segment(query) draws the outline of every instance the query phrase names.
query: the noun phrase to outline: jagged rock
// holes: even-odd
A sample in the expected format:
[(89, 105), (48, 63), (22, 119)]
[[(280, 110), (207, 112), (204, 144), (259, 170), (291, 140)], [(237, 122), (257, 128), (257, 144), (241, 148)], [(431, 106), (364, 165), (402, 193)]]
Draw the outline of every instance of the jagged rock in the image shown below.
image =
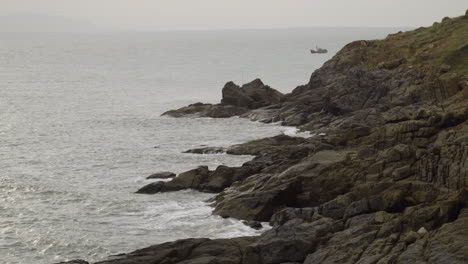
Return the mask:
[(260, 79), (256, 79), (251, 82), (240, 87), (236, 85), (232, 82), (228, 82), (224, 87), (222, 91), (222, 96), (221, 105), (232, 105), (240, 107), (244, 107), (250, 109), (254, 109), (273, 104), (279, 103), (283, 95), (283, 94), (263, 84), (263, 83)]
[(230, 105), (243, 107), (251, 109), (255, 108), (254, 107), (254, 102), (252, 98), (251, 98), (241, 90), (241, 88), (232, 82), (227, 82), (222, 90), (222, 97), (221, 104), (226, 105)]
[(176, 176), (176, 174), (171, 172), (159, 172), (148, 176), (146, 179), (167, 179), (172, 178)]

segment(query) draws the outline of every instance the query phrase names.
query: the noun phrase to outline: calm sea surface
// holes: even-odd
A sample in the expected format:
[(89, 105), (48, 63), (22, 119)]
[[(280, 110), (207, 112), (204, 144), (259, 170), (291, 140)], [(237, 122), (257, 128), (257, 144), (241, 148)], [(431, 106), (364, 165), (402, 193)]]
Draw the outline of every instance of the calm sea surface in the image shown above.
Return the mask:
[[(237, 118), (223, 119), (177, 119), (160, 117), (161, 112), (195, 102), (216, 102), (220, 99), (222, 86), (228, 81), (243, 83), (259, 77), (267, 84), (283, 92), (288, 92), (298, 85), (306, 83), (312, 71), (319, 67), (347, 42), (357, 39), (380, 38), (398, 29), (329, 29), (256, 30), (213, 32), (69, 33), (0, 33), (0, 263), (50, 263), (78, 257), (93, 261), (113, 254), (126, 252), (153, 244), (191, 237), (218, 238), (260, 234), (236, 220), (211, 216), (212, 209), (204, 201), (213, 196), (188, 190), (147, 196), (134, 194), (137, 189), (150, 182), (144, 177), (158, 171), (182, 172), (205, 164), (213, 169), (219, 165), (240, 165), (251, 157), (181, 154), (186, 149), (202, 146), (227, 146), (245, 141), (295, 131), (290, 128), (251, 122)], [(329, 49), (329, 55), (311, 55), (308, 51), (316, 45)]]

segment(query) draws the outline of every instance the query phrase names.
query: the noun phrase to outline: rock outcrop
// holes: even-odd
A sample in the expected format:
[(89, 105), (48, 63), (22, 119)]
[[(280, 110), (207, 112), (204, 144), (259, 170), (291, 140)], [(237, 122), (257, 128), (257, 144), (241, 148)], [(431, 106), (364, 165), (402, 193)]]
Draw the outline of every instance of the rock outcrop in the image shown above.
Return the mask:
[(204, 264), (215, 263), (238, 264), (242, 263), (242, 258), (243, 252), (247, 246), (254, 241), (254, 238), (244, 237), (245, 238), (223, 239), (212, 240), (203, 238), (197, 239), (187, 239), (153, 246), (127, 254), (113, 257), (106, 261), (98, 262), (95, 264), (144, 264), (148, 263), (169, 264), (175, 263), (186, 264)]
[(240, 87), (236, 85), (232, 82), (228, 82), (224, 87), (222, 91), (222, 96), (221, 105), (231, 105), (240, 107), (244, 107), (250, 109), (254, 109), (274, 104), (280, 103), (283, 94), (272, 88), (263, 84), (263, 83), (259, 78), (253, 81)]
[(204, 167), (181, 174), (169, 182), (155, 183), (147, 188), (147, 193), (170, 191), (191, 188), (202, 191), (220, 192), (214, 200), (214, 213), (224, 217), (232, 217), (248, 221), (268, 221), (274, 227), (258, 237), (226, 240), (190, 239), (155, 246), (111, 259), (105, 263), (238, 263), (246, 264), (313, 263), (468, 263), (468, 63), (468, 20), (465, 16), (445, 20), (430, 27), (390, 35), (384, 40), (354, 42), (347, 45), (320, 69), (314, 72), (308, 84), (298, 87), (291, 94), (267, 96), (270, 92), (259, 80), (248, 85), (268, 100), (260, 99), (246, 87), (238, 87), (231, 83), (223, 91), (223, 102), (219, 107), (226, 106), (245, 109), (241, 116), (266, 122), (281, 121), (285, 124), (298, 126), (318, 135), (307, 139), (282, 136), (262, 139), (230, 147), (226, 153), (255, 155), (254, 159), (237, 168), (219, 167), (213, 172)]
[(168, 111), (162, 114), (165, 115), (175, 117), (201, 117), (224, 118), (235, 116), (239, 116), (246, 113), (250, 110), (275, 104), (277, 104), (281, 101), (283, 94), (276, 90), (264, 84), (260, 79), (257, 79), (240, 87), (232, 82), (227, 82), (222, 90), (222, 99), (220, 104), (209, 104), (197, 103), (175, 110)]
[(178, 176), (167, 182), (160, 181), (148, 184), (137, 191), (140, 194), (153, 194), (163, 192), (171, 192), (186, 189), (194, 189), (203, 192), (213, 193), (220, 192), (225, 188), (231, 186), (234, 182), (242, 180), (249, 176), (258, 172), (262, 168), (253, 164), (246, 164), (241, 167), (237, 167), (233, 168), (225, 166), (218, 166), (214, 171), (210, 171), (206, 165), (180, 174)]

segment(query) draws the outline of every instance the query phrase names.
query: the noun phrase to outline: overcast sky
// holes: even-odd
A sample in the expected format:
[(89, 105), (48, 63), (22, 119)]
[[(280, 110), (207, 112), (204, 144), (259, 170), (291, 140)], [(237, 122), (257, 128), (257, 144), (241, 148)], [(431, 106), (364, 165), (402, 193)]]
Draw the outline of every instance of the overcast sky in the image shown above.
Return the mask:
[(254, 28), (317, 27), (326, 26), (387, 27), (426, 26), (435, 21), (439, 21), (445, 16), (458, 16), (464, 14), (468, 6), (468, 0), (291, 0), (0, 0), (0, 16), (15, 14), (41, 14), (66, 17), (88, 21), (100, 27), (121, 30), (180, 30)]

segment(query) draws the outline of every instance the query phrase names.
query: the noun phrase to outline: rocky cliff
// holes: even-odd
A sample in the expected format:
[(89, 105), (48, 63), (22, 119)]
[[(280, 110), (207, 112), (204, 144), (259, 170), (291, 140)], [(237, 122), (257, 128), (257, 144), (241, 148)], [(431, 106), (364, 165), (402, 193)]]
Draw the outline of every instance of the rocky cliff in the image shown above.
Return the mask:
[[(112, 258), (101, 263), (240, 263), (244, 264), (317, 263), (468, 263), (468, 15), (456, 18), (446, 18), (430, 27), (389, 35), (385, 40), (359, 41), (348, 44), (321, 68), (313, 73), (308, 84), (298, 87), (291, 94), (281, 95), (257, 80), (242, 89), (229, 82), (226, 86), (221, 104), (215, 106), (199, 104), (166, 113), (175, 116), (191, 115), (221, 117), (237, 115), (265, 122), (279, 121), (321, 134), (307, 139), (284, 136), (263, 139), (231, 147), (226, 152), (233, 154), (250, 154), (256, 157), (238, 168), (220, 167), (213, 171), (203, 167), (181, 174), (169, 182), (144, 187), (140, 192), (147, 193), (193, 188), (201, 191), (220, 192), (214, 201), (214, 213), (222, 216), (254, 221), (269, 221), (273, 228), (259, 237), (214, 240), (204, 239), (190, 239), (154, 246)], [(216, 107), (222, 108), (222, 114), (216, 114)], [(256, 91), (260, 86), (262, 93)], [(225, 109), (237, 109), (230, 112)]]

